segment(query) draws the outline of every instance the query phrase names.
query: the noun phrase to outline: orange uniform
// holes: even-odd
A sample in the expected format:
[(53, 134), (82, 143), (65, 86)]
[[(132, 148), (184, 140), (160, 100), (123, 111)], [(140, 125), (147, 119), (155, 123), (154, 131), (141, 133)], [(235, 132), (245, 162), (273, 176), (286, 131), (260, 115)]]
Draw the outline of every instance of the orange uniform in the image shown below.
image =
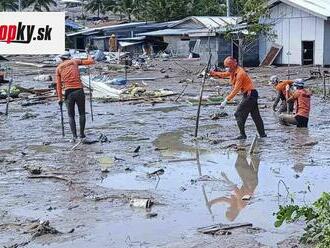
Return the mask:
[(227, 101), (230, 101), (240, 92), (249, 94), (250, 91), (255, 89), (254, 85), (251, 79), (248, 74), (247, 74), (243, 68), (238, 66), (235, 71), (235, 72), (232, 73), (228, 72), (217, 72), (211, 71), (210, 74), (211, 76), (221, 78), (229, 78), (231, 83), (233, 86), (233, 88), (230, 94), (226, 97)]
[(301, 116), (307, 118), (309, 118), (310, 108), (311, 92), (305, 89), (299, 89), (295, 91), (292, 96), (289, 100), (294, 100), (295, 102), (295, 116)]
[(62, 82), (65, 90), (70, 89), (78, 89), (83, 88), (83, 86), (81, 82), (79, 69), (78, 66), (81, 65), (90, 65), (95, 63), (93, 59), (89, 56), (87, 60), (75, 59), (67, 60), (63, 62), (57, 67), (56, 72), (56, 82), (57, 86), (56, 88), (57, 94), (59, 99), (62, 100)]
[(281, 81), (277, 84), (275, 88), (277, 91), (282, 93), (285, 98), (286, 98), (286, 89), (287, 85), (291, 85), (290, 86), (292, 85), (294, 81), (292, 80), (283, 80)]

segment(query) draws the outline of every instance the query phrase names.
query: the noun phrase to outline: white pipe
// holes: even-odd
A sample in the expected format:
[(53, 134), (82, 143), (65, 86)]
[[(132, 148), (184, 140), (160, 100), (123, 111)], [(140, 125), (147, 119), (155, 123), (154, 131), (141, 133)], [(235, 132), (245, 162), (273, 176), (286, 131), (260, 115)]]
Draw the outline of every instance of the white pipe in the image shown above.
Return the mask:
[(226, 0), (227, 12), (227, 17), (230, 17), (230, 0)]

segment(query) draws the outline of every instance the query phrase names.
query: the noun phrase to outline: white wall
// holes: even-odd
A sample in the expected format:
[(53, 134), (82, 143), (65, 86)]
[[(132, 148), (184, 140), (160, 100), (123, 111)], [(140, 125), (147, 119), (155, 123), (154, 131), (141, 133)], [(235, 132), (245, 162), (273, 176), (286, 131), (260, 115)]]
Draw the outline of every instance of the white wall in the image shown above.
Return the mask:
[[(277, 37), (274, 42), (284, 46), (281, 53), (276, 60), (275, 63), (280, 64), (302, 64), (302, 41), (315, 41), (314, 50), (314, 63), (320, 65), (324, 65), (324, 58), (323, 54), (324, 50), (324, 20), (308, 13), (283, 3), (281, 3), (271, 9), (271, 21), (275, 24), (274, 29), (277, 35)], [(261, 61), (264, 57), (273, 42), (261, 40), (259, 51)], [(290, 57), (286, 54), (290, 52)]]

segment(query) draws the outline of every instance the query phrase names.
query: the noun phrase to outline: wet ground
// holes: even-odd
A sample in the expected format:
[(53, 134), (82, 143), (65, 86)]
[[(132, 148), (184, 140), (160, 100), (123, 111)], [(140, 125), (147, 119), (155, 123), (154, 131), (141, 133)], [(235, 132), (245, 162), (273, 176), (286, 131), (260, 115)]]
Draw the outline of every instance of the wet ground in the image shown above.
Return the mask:
[[(236, 106), (227, 106), (226, 111), (230, 116), (211, 121), (210, 115), (220, 111), (218, 106), (203, 106), (200, 119), (199, 140), (193, 138), (197, 107), (186, 102), (187, 97), (198, 95), (201, 79), (169, 61), (154, 61), (155, 66), (148, 71), (134, 71), (128, 76), (137, 77), (161, 77), (160, 69), (172, 67), (167, 73), (171, 78), (146, 82), (149, 89), (166, 88), (180, 93), (186, 84), (178, 81), (187, 78), (194, 79), (194, 83), (189, 83), (185, 95), (175, 102), (176, 95), (159, 104), (127, 102), (106, 103), (94, 102), (94, 122), (87, 116), (87, 134), (90, 139), (97, 139), (101, 134), (106, 135), (110, 142), (80, 145), (74, 151), (69, 141), (69, 126), (65, 115), (65, 138), (61, 137), (59, 108), (54, 100), (46, 104), (22, 107), (19, 101), (11, 103), (9, 117), (0, 116), (1, 129), (0, 206), (0, 244), (4, 247), (96, 247), (292, 247), (297, 244), (297, 237), (302, 231), (302, 223), (290, 224), (275, 230), (273, 213), (277, 211), (279, 204), (295, 203), (304, 204), (312, 202), (324, 191), (329, 191), (330, 161), (327, 149), (330, 141), (328, 116), (329, 104), (315, 94), (312, 101), (312, 111), (309, 130), (298, 130), (294, 127), (280, 126), (271, 108), (274, 93), (266, 81), (269, 76), (275, 73), (286, 75), (286, 68), (275, 68), (254, 69), (250, 71), (259, 88), (261, 114), (264, 120), (268, 138), (258, 140), (255, 153), (251, 155), (247, 152), (256, 132), (251, 118), (246, 125), (248, 138), (245, 142), (236, 142), (237, 131), (233, 114)], [(255, 228), (240, 228), (232, 231), (232, 235), (215, 237), (198, 233), (197, 228), (219, 223), (230, 224), (251, 222)], [(32, 77), (39, 72), (33, 68), (16, 67), (15, 82), (24, 86), (44, 88), (49, 85), (45, 82), (33, 82)], [(35, 235), (33, 226), (46, 220), (62, 234)], [(229, 92), (229, 86), (208, 80), (205, 95)], [(151, 199), (154, 204), (149, 210), (130, 206), (131, 199)], [(200, 71), (203, 67), (197, 62), (180, 61), (181, 65), (192, 71)], [(30, 176), (31, 167), (41, 169), (41, 175)], [(295, 67), (294, 72), (309, 72), (309, 68)], [(27, 112), (37, 115), (28, 119), (21, 118)], [(149, 174), (160, 169), (164, 172), (154, 176)], [(41, 71), (45, 73), (55, 70), (51, 68)], [(6, 105), (0, 104), (2, 112)], [(310, 81), (310, 85), (321, 83)]]

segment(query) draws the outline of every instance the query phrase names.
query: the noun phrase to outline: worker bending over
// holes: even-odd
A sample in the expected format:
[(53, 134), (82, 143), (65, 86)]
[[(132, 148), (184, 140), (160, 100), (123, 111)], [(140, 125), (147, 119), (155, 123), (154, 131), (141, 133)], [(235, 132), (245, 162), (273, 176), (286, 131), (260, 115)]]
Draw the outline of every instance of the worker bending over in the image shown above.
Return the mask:
[(295, 125), (300, 128), (303, 127), (307, 127), (308, 125), (310, 109), (311, 92), (308, 90), (304, 88), (304, 81), (301, 79), (296, 79), (293, 84), (295, 90), (292, 95), (288, 100), (288, 102), (294, 102), (294, 114), (288, 115), (290, 114), (283, 114), (283, 113), (279, 115), (280, 122), (284, 124), (290, 124)]
[(233, 88), (231, 92), (225, 99), (221, 104), (222, 108), (230, 101), (241, 91), (243, 97), (235, 112), (235, 116), (240, 133), (240, 136), (236, 139), (246, 139), (247, 137), (245, 131), (245, 124), (249, 114), (250, 114), (254, 122), (259, 133), (260, 137), (268, 137), (265, 133), (263, 120), (261, 118), (258, 106), (258, 93), (251, 79), (244, 69), (237, 65), (237, 61), (232, 57), (227, 57), (224, 61), (224, 65), (226, 68), (226, 72), (221, 72), (211, 71), (210, 74), (212, 77), (225, 78), (229, 78)]
[(85, 132), (84, 134), (86, 120), (85, 113), (85, 96), (82, 83), (81, 84), (80, 74), (78, 66), (81, 65), (90, 65), (95, 63), (93, 59), (89, 56), (86, 60), (76, 59), (71, 59), (69, 52), (64, 54), (59, 57), (62, 61), (58, 66), (56, 70), (56, 82), (57, 86), (56, 88), (58, 99), (59, 106), (63, 104), (62, 90), (64, 87), (64, 98), (68, 111), (69, 121), (70, 127), (73, 137), (72, 142), (75, 142), (78, 136), (77, 135), (75, 117), (75, 105), (77, 105), (79, 114), (80, 134), (80, 138), (83, 140), (85, 137)]
[(271, 85), (272, 84), (275, 89), (277, 93), (273, 106), (273, 111), (276, 112), (276, 110), (278, 104), (281, 100), (281, 103), (279, 108), (277, 111), (279, 113), (287, 112), (287, 106), (289, 106), (289, 112), (292, 112), (293, 110), (293, 102), (291, 102), (287, 103), (287, 100), (290, 96), (290, 91), (286, 89), (288, 85), (290, 86), (292, 85), (294, 81), (292, 80), (279, 80), (278, 76), (275, 75), (270, 78)]

